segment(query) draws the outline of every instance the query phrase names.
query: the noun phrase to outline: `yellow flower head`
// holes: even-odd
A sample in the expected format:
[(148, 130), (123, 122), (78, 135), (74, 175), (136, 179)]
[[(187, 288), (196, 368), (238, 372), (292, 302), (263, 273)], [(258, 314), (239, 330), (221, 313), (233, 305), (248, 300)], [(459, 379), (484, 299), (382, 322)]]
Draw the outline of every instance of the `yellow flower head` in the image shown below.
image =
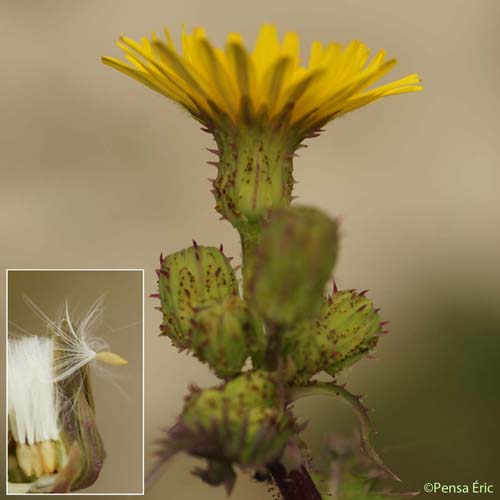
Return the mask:
[(375, 88), (369, 88), (392, 69), (398, 61), (386, 58), (386, 52), (382, 49), (369, 61), (369, 47), (355, 39), (345, 46), (335, 42), (324, 46), (320, 41), (313, 42), (306, 65), (300, 59), (299, 36), (295, 33), (286, 33), (281, 42), (278, 37), (276, 27), (265, 24), (261, 29), (253, 51), (247, 50), (240, 34), (229, 33), (225, 49), (213, 47), (202, 28), (196, 28), (192, 34), (182, 33), (182, 52), (177, 50), (167, 29), (163, 30), (167, 39), (161, 40), (153, 33), (151, 40), (143, 37), (140, 43), (123, 36), (117, 44), (124, 52), (129, 64), (112, 57), (103, 57), (103, 62), (113, 67), (182, 105), (198, 120), (210, 128), (226, 129), (247, 124), (292, 130), (297, 137), (304, 136), (337, 117), (385, 96), (421, 90), (419, 75), (414, 74)]
[(261, 28), (253, 51), (247, 50), (239, 34), (229, 33), (224, 50), (211, 44), (202, 28), (197, 28), (190, 34), (182, 34), (182, 52), (177, 50), (168, 31), (164, 30), (166, 40), (161, 40), (153, 33), (151, 40), (143, 37), (140, 43), (123, 36), (118, 43), (129, 63), (105, 56), (103, 62), (126, 74), (181, 105), (213, 135), (218, 149), (209, 150), (218, 158), (208, 163), (217, 167), (218, 173), (213, 182), (213, 193), (216, 200), (216, 210), (240, 230), (260, 223), (271, 209), (289, 206), (292, 200), (293, 180), (293, 159), (304, 138), (315, 137), (322, 126), (339, 116), (385, 96), (421, 90), (419, 75), (413, 73), (401, 79), (375, 88), (369, 88), (396, 65), (396, 59), (387, 59), (383, 49), (369, 61), (369, 49), (357, 39), (344, 46), (335, 42), (324, 46), (320, 41), (312, 44), (307, 64), (302, 64), (299, 52), (299, 39), (296, 33), (287, 33), (280, 42), (275, 26), (265, 25)]

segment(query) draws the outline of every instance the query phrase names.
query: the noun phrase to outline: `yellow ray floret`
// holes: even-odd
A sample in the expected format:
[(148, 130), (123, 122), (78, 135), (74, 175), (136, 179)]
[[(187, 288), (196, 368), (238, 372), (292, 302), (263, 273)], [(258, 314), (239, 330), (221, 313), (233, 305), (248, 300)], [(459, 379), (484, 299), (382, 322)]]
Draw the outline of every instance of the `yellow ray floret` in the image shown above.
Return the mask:
[(213, 47), (202, 28), (195, 28), (192, 34), (182, 33), (182, 50), (177, 50), (167, 29), (164, 30), (165, 39), (161, 40), (153, 33), (151, 40), (143, 37), (140, 43), (122, 36), (117, 44), (124, 52), (128, 64), (112, 57), (103, 57), (103, 62), (113, 67), (182, 105), (198, 120), (210, 126), (238, 125), (243, 122), (295, 127), (303, 132), (312, 130), (343, 114), (386, 96), (422, 90), (419, 76), (414, 74), (375, 88), (369, 88), (396, 65), (396, 59), (386, 59), (386, 52), (382, 49), (369, 61), (369, 47), (356, 39), (344, 46), (335, 42), (325, 46), (320, 42), (313, 42), (306, 65), (301, 61), (299, 37), (294, 33), (287, 33), (280, 42), (275, 26), (263, 25), (252, 52), (247, 50), (240, 34), (230, 33), (224, 49)]

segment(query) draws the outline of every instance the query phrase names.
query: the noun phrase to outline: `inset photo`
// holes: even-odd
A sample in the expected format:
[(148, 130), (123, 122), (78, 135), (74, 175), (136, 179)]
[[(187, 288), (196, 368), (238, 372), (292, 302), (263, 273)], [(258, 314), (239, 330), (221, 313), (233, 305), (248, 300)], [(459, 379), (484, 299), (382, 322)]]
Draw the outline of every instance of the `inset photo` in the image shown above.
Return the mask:
[(7, 270), (7, 440), (7, 495), (52, 493), (140, 495), (144, 493), (144, 475), (143, 322), (144, 288), (143, 270)]

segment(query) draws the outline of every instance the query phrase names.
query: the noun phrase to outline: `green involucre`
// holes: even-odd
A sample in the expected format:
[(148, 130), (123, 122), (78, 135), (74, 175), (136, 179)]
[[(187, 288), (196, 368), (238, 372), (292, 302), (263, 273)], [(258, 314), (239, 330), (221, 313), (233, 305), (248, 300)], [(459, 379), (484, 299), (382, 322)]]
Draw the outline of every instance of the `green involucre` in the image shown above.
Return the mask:
[(260, 466), (270, 463), (279, 457), (291, 436), (296, 432), (295, 420), (284, 408), (278, 383), (270, 374), (262, 371), (246, 372), (220, 387), (202, 390), (195, 389), (188, 398), (179, 422), (180, 430), (177, 435), (188, 452), (207, 458), (213, 457), (243, 466)]
[(218, 168), (218, 175), (213, 184), (214, 188), (213, 192), (216, 199), (216, 210), (234, 226), (243, 231), (246, 225), (262, 221), (269, 210), (289, 206), (294, 182), (292, 174), (293, 166), (292, 160), (294, 151), (298, 144), (297, 140), (278, 131), (271, 131), (255, 126), (250, 128), (243, 127), (231, 134), (219, 132), (214, 134), (218, 147), (219, 162), (214, 162)]
[(283, 341), (283, 351), (290, 356), (294, 363), (297, 371), (295, 378), (296, 383), (304, 383), (318, 372), (324, 371), (333, 376), (343, 369), (351, 365), (366, 355), (375, 347), (382, 329), (382, 323), (378, 314), (374, 308), (372, 301), (363, 294), (358, 294), (352, 290), (338, 291), (331, 296), (323, 299), (323, 304), (318, 314), (311, 320), (302, 322), (285, 334)]
[(214, 247), (206, 247), (194, 245), (168, 256), (162, 261), (158, 283), (163, 319), (161, 326), (162, 334), (168, 336), (176, 346), (182, 349), (190, 347), (190, 331), (196, 310), (207, 300), (238, 295), (238, 285), (234, 271), (231, 266), (229, 261), (220, 250)]

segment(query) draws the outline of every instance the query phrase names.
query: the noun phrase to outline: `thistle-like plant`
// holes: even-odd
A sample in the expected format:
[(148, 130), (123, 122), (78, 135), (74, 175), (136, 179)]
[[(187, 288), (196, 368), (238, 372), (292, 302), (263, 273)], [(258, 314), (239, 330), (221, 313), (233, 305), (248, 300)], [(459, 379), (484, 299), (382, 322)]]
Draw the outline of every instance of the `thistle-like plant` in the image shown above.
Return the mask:
[[(280, 42), (275, 27), (267, 25), (262, 28), (253, 51), (247, 51), (240, 35), (231, 32), (223, 49), (214, 47), (201, 27), (182, 37), (182, 52), (177, 50), (167, 29), (163, 40), (154, 35), (137, 42), (123, 36), (118, 43), (129, 64), (108, 56), (102, 61), (183, 106), (214, 138), (216, 147), (208, 150), (215, 155), (217, 175), (212, 184), (217, 210), (240, 234), (242, 249), (242, 287), (229, 260), (219, 248), (196, 245), (160, 259), (157, 295), (163, 315), (161, 331), (178, 349), (189, 351), (212, 369), (222, 382), (214, 388), (192, 387), (177, 423), (160, 440), (157, 468), (150, 477), (153, 481), (164, 462), (180, 451), (206, 460), (206, 467), (193, 472), (211, 485), (224, 485), (230, 493), (236, 477), (235, 468), (249, 471), (257, 477), (272, 477), (286, 500), (322, 498), (303, 460), (305, 446), (300, 438), (301, 426), (291, 406), (296, 399), (321, 392), (346, 399), (358, 414), (361, 422), (362, 447), (377, 467), (391, 474), (370, 445), (368, 413), (358, 398), (336, 383), (337, 374), (371, 352), (384, 330), (384, 323), (365, 292), (335, 289), (327, 296), (324, 288), (331, 277), (339, 245), (337, 221), (319, 209), (307, 206), (293, 206), (293, 160), (305, 139), (318, 136), (327, 123), (351, 111), (386, 96), (422, 90), (417, 73), (375, 88), (371, 86), (395, 67), (396, 59), (387, 59), (383, 49), (370, 60), (368, 47), (356, 39), (347, 45), (312, 43), (307, 66), (300, 61), (298, 35), (288, 32)], [(311, 378), (323, 371), (331, 377), (330, 382), (318, 383)]]

